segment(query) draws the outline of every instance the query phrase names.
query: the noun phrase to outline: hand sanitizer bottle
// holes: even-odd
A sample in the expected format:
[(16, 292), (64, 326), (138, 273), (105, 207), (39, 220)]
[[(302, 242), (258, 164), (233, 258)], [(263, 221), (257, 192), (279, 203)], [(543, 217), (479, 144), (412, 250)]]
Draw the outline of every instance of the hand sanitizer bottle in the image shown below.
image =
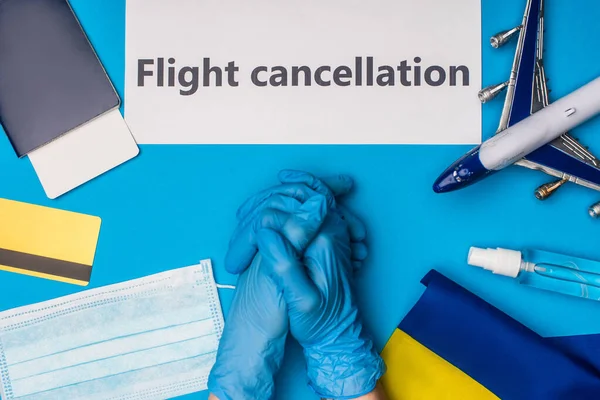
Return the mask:
[(484, 249), (473, 247), (469, 251), (468, 261), (470, 265), (480, 267), (498, 274), (518, 279), (519, 283), (541, 289), (594, 300), (600, 300), (600, 262), (537, 250), (527, 250), (523, 252), (499, 248), (495, 249)]

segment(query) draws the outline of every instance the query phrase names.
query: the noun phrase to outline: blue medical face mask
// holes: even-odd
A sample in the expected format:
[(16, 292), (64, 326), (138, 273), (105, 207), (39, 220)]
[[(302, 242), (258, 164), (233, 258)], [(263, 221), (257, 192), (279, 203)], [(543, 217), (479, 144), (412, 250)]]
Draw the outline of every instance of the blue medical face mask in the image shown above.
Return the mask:
[(75, 399), (96, 400), (127, 400), (166, 399), (206, 389), (208, 376), (214, 362), (223, 327), (223, 317), (209, 259), (199, 265), (171, 271), (135, 280), (0, 313), (0, 366), (2, 399), (37, 400)]

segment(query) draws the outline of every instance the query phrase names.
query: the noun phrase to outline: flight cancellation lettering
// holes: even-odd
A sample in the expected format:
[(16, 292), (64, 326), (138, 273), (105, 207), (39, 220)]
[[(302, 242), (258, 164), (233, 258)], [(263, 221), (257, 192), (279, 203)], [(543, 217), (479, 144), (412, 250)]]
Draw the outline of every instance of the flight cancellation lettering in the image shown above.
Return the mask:
[[(318, 86), (322, 87), (339, 86), (359, 86), (373, 87), (400, 86), (404, 87), (419, 86), (439, 87), (444, 86), (470, 86), (470, 71), (466, 65), (451, 65), (444, 67), (434, 64), (426, 65), (420, 57), (415, 57), (410, 61), (404, 60), (394, 66), (377, 64), (374, 57), (359, 57), (354, 58), (352, 65), (323, 65), (318, 67), (303, 65), (284, 66), (280, 65), (272, 66), (260, 65), (251, 69), (248, 80), (253, 85), (259, 87), (302, 87)], [(240, 83), (240, 68), (233, 60), (224, 65), (214, 65), (209, 58), (203, 58), (201, 65), (193, 66), (178, 66), (175, 58), (138, 59), (137, 85), (142, 88), (152, 84), (158, 87), (177, 88), (181, 96), (195, 95), (201, 87), (238, 87)]]

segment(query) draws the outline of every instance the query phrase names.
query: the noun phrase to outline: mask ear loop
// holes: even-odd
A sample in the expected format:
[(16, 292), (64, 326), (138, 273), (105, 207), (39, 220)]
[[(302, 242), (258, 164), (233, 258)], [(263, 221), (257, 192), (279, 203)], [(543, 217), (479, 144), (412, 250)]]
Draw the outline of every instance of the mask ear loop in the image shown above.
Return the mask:
[(236, 288), (236, 286), (230, 285), (223, 285), (216, 283), (215, 283), (217, 288), (222, 289), (226, 289), (235, 290)]
[[(235, 290), (237, 286), (229, 285), (224, 285), (218, 284), (214, 278), (214, 276), (212, 270), (212, 265), (210, 259), (205, 259), (207, 260), (202, 260), (200, 261), (200, 265), (204, 266), (204, 267), (210, 274), (213, 281), (218, 289), (224, 289)], [(0, 0), (1, 3), (2, 0)]]

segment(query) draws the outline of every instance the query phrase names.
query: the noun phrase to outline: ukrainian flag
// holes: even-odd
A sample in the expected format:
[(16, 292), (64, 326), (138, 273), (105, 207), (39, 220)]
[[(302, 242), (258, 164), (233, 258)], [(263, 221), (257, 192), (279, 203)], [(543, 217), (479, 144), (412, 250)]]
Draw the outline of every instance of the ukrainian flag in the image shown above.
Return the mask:
[(539, 335), (436, 271), (432, 269), (421, 281), (427, 288), (422, 297), (397, 328), (382, 353), (388, 368), (382, 382), (391, 400), (560, 400), (600, 400), (600, 335), (590, 335), (555, 338), (544, 338)]

